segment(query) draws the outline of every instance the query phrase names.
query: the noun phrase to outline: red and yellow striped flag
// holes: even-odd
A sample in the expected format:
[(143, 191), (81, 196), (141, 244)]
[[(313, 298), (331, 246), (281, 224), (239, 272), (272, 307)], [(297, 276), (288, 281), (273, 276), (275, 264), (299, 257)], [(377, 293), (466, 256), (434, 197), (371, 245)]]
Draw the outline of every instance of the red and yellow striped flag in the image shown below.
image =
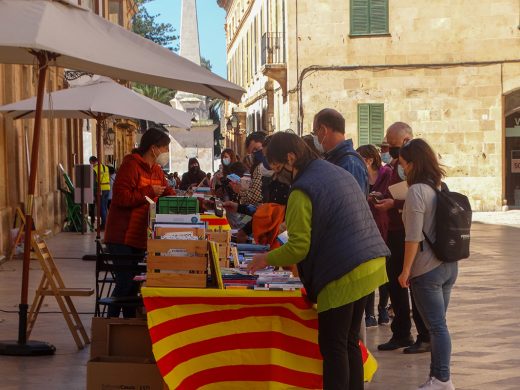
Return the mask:
[(231, 228), (228, 221), (226, 217), (219, 217), (213, 214), (201, 214), (200, 217), (202, 222), (206, 222), (208, 230), (212, 231), (218, 230), (223, 231), (227, 231), (231, 230)]
[[(322, 387), (322, 360), (317, 340), (318, 326), (317, 313), (299, 291), (286, 292), (235, 290), (156, 288), (144, 287), (142, 292), (148, 315), (148, 324), (158, 367), (170, 389), (271, 389), (318, 389)], [(363, 346), (365, 365), (365, 377), (367, 380), (367, 363), (376, 364)], [(371, 368), (370, 379), (375, 371), (376, 365)]]

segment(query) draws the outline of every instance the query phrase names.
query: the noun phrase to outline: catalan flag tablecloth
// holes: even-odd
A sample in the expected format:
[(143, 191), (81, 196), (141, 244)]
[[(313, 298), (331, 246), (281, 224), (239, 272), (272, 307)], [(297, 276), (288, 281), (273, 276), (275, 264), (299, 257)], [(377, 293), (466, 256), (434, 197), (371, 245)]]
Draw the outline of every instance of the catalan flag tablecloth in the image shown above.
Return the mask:
[[(142, 293), (147, 312), (149, 330), (158, 367), (170, 389), (238, 389), (257, 390), (272, 389), (322, 389), (322, 361), (318, 345), (318, 326), (317, 313), (299, 291), (285, 292), (236, 290), (160, 288), (144, 287)], [(371, 379), (377, 367), (375, 360), (362, 345), (365, 368), (365, 380)]]

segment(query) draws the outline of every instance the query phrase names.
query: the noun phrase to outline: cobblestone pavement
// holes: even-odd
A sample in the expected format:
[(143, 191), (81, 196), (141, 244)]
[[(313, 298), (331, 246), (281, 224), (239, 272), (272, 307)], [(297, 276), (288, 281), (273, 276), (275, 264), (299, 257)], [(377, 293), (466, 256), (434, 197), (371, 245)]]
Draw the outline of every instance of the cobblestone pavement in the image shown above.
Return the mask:
[[(520, 317), (520, 309), (516, 295), (520, 267), (518, 229), (512, 226), (494, 225), (489, 222), (520, 226), (520, 212), (511, 211), (506, 213), (475, 213), (475, 219), (486, 223), (474, 223), (471, 258), (460, 262), (459, 278), (454, 288), (448, 312), (448, 321), (453, 343), (452, 376), (457, 389), (472, 390), (520, 390), (520, 333), (517, 328)], [(54, 389), (61, 390), (78, 390), (86, 388), (86, 364), (89, 354), (88, 348), (78, 352), (61, 314), (56, 314), (57, 306), (50, 298), (43, 309), (49, 314), (42, 314), (37, 322), (31, 338), (52, 343), (58, 348), (55, 356), (26, 358), (18, 357), (0, 357), (0, 368), (1, 388), (5, 390)], [(366, 390), (413, 390), (426, 379), (428, 372), (429, 354), (405, 355), (401, 351), (379, 352), (375, 346), (391, 337), (388, 325), (367, 329), (367, 345), (378, 361), (379, 368), (372, 382), (366, 385)], [(77, 287), (94, 287), (94, 263), (80, 260), (84, 253), (94, 253), (94, 236), (69, 233), (63, 233), (49, 239), (49, 245), (67, 285)], [(15, 339), (17, 335), (17, 307), (19, 300), (21, 265), (20, 260), (13, 260), (0, 266), (0, 336), (0, 340)], [(94, 298), (75, 298), (76, 306), (80, 312), (84, 325), (89, 329), (94, 306)], [(31, 262), (30, 297), (34, 296), (34, 289), (41, 276), (37, 262)]]

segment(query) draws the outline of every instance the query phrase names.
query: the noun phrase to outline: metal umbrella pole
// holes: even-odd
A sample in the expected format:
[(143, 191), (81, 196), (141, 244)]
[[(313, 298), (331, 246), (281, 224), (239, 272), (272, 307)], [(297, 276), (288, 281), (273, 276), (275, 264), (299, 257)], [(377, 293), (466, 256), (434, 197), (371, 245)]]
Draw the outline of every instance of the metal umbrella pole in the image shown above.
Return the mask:
[(46, 77), (49, 61), (56, 57), (56, 55), (45, 51), (32, 52), (37, 57), (39, 67), (36, 109), (35, 114), (33, 139), (31, 155), (31, 163), (27, 201), (25, 209), (25, 223), (24, 252), (22, 278), (21, 299), (19, 306), (19, 320), (18, 341), (0, 341), (0, 355), (16, 355), (20, 356), (35, 355), (53, 355), (56, 349), (53, 345), (45, 342), (27, 340), (28, 286), (29, 288), (29, 273), (30, 257), (32, 238), (33, 216), (32, 218), (38, 164), (39, 144), (40, 140), (42, 109)]

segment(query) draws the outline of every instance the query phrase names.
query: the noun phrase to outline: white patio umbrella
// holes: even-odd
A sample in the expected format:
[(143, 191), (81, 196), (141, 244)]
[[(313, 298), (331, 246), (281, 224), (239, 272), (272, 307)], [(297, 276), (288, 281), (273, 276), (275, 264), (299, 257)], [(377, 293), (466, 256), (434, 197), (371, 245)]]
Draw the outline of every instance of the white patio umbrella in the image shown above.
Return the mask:
[[(191, 116), (185, 112), (155, 101), (117, 83), (108, 78), (104, 78), (97, 82), (88, 85), (71, 88), (45, 94), (42, 109), (42, 117), (86, 119), (96, 119), (97, 156), (101, 156), (101, 132), (102, 122), (111, 117), (147, 120), (184, 129), (190, 128), (191, 122)], [(7, 116), (13, 119), (25, 119), (34, 117), (36, 106), (36, 96), (28, 99), (6, 105), (0, 107), (0, 112), (6, 112)], [(99, 224), (100, 212), (100, 207), (97, 207), (97, 238), (100, 239), (100, 228)], [(98, 175), (97, 195), (97, 204), (100, 205), (100, 175)]]
[(92, 12), (55, 1), (45, 0), (0, 0), (0, 63), (23, 64), (35, 64), (34, 52), (46, 52), (50, 64), (71, 69), (79, 70), (125, 80), (129, 80), (213, 97), (217, 97), (237, 102), (245, 91), (240, 87), (220, 77), (175, 53), (102, 18)]
[[(42, 107), (42, 117), (82, 119), (95, 119), (101, 115), (107, 117), (114, 116), (124, 119), (141, 119), (185, 129), (191, 127), (191, 118), (189, 114), (183, 111), (175, 109), (170, 106), (158, 102), (121, 85), (109, 79), (106, 79), (92, 84), (65, 89), (45, 94)], [(0, 112), (6, 112), (7, 116), (13, 119), (21, 119), (34, 118), (36, 109), (36, 96), (28, 99), (5, 105), (0, 107)]]
[(103, 19), (91, 12), (56, 1), (46, 0), (0, 0), (0, 63), (23, 64), (37, 64), (39, 69), (32, 150), (27, 201), (25, 207), (26, 221), (21, 296), (19, 308), (19, 332), (17, 341), (0, 342), (0, 354), (21, 355), (53, 354), (56, 348), (46, 343), (27, 340), (28, 289), (32, 218), (37, 169), (42, 107), (48, 66), (58, 66), (127, 80), (134, 81), (226, 99), (237, 102), (245, 91), (241, 88), (166, 49)]

